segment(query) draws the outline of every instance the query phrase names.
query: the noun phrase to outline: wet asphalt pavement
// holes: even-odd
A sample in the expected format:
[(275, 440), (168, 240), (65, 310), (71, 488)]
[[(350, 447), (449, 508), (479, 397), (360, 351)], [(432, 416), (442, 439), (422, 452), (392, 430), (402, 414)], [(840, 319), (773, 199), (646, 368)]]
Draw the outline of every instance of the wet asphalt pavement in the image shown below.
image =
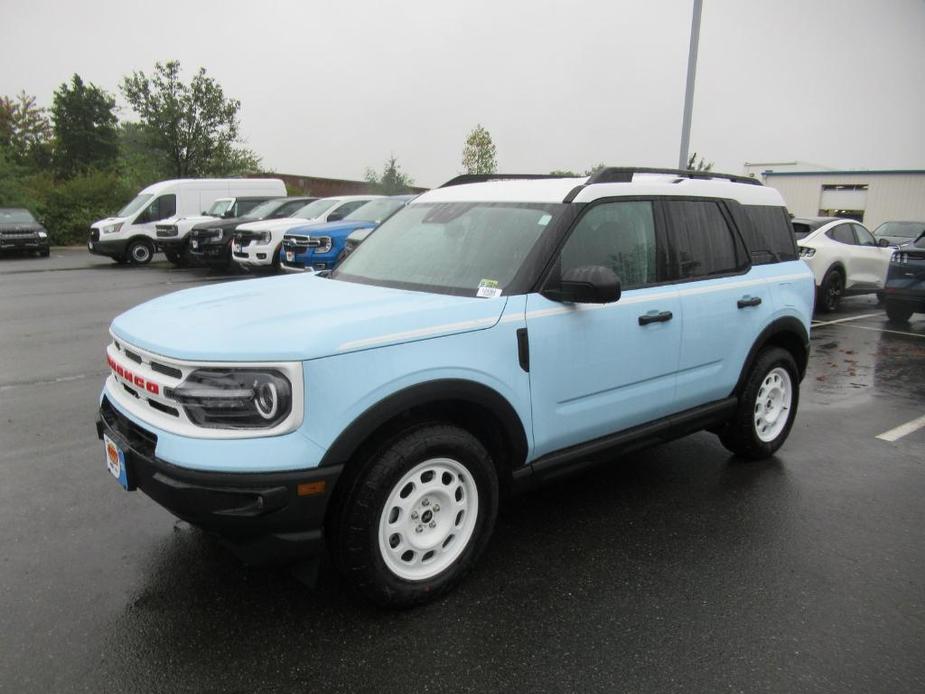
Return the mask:
[(577, 478), (514, 500), (503, 510), (493, 539), (477, 570), (451, 595), (431, 606), (403, 613), (380, 612), (345, 590), (329, 565), (323, 563), (316, 588), (306, 588), (295, 569), (244, 567), (214, 540), (174, 518), (140, 493), (124, 493), (106, 471), (94, 427), (96, 401), (106, 370), (103, 355), (109, 321), (122, 310), (163, 293), (220, 280), (203, 269), (171, 270), (164, 262), (141, 268), (119, 266), (77, 250), (54, 250), (51, 259), (0, 258), (0, 692), (50, 691), (131, 692), (450, 691), (925, 692), (925, 427), (891, 443), (876, 436), (925, 414), (925, 316), (919, 314), (903, 329), (890, 326), (872, 298), (851, 299), (825, 321), (850, 319), (814, 327), (811, 367), (801, 389), (800, 413), (788, 442), (773, 460), (747, 464), (734, 459), (706, 432), (622, 458)]

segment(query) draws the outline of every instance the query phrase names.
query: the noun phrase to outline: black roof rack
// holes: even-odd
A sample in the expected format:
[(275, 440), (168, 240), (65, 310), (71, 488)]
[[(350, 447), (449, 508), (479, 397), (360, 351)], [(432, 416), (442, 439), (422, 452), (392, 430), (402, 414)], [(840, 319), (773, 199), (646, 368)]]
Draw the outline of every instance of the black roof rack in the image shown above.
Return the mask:
[(549, 179), (575, 177), (566, 175), (554, 174), (464, 174), (451, 179), (440, 186), (442, 188), (465, 184), (502, 180), (515, 179)]
[(634, 174), (671, 174), (680, 178), (701, 179), (711, 179), (716, 178), (725, 179), (731, 182), (763, 186), (762, 182), (756, 178), (732, 174), (727, 174), (710, 171), (702, 171), (660, 168), (628, 167), (606, 167), (591, 176), (585, 185), (600, 183), (613, 183), (632, 182)]

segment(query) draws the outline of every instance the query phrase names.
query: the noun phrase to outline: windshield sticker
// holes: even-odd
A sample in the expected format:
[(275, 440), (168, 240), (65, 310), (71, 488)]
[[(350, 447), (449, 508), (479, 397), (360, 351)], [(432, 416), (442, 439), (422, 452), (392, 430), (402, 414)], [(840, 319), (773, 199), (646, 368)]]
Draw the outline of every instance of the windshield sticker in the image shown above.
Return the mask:
[(477, 297), (482, 298), (495, 298), (501, 296), (502, 291), (499, 286), (499, 281), (487, 279), (482, 279), (479, 284), (477, 293)]
[(538, 225), (543, 226), (547, 225), (551, 219), (551, 215), (549, 214), (543, 214), (538, 221)]

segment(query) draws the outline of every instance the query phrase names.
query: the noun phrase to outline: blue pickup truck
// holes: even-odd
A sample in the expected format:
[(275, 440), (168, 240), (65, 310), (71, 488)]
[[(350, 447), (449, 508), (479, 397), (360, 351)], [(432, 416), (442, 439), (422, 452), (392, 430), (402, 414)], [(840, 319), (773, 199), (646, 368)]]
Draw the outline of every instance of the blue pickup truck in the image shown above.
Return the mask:
[(811, 269), (800, 260), (781, 194), (750, 178), (708, 172), (606, 168), (587, 178), (461, 176), (406, 203), (328, 275), (305, 273), (187, 289), (143, 303), (113, 320), (97, 426), (109, 471), (126, 491), (138, 489), (182, 519), (218, 534), (244, 555), (263, 550), (274, 556), (330, 551), (344, 581), (380, 605), (405, 608), (446, 594), (473, 567), (489, 540), (504, 495), (620, 458), (620, 453), (706, 429), (738, 457), (761, 460), (781, 449), (794, 423), (807, 362), (815, 286)]
[(319, 271), (331, 269), (339, 262), (344, 253), (348, 236), (358, 230), (374, 228), (410, 201), (415, 196), (409, 195), (399, 195), (371, 200), (339, 221), (317, 224), (309, 224), (294, 228), (285, 234), (280, 251), (280, 267), (287, 272)]

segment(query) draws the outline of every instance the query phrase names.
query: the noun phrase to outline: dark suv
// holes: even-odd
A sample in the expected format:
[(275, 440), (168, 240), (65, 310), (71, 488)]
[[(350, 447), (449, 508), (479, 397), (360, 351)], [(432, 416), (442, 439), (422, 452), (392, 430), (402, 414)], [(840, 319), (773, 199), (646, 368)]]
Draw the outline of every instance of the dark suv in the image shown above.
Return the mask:
[(925, 231), (915, 241), (899, 248), (893, 253), (888, 271), (884, 293), (886, 313), (891, 322), (902, 323), (907, 322), (913, 313), (925, 313)]
[(26, 208), (0, 208), (0, 253), (10, 251), (34, 251), (45, 257), (49, 256), (50, 250), (48, 235), (45, 229)]
[(218, 219), (197, 224), (189, 234), (189, 252), (193, 260), (215, 267), (226, 269), (232, 269), (236, 267), (231, 255), (231, 243), (236, 229), (240, 224), (267, 219), (274, 219), (287, 217), (300, 208), (317, 199), (313, 197), (287, 197), (271, 199), (258, 205), (245, 214), (235, 217)]

